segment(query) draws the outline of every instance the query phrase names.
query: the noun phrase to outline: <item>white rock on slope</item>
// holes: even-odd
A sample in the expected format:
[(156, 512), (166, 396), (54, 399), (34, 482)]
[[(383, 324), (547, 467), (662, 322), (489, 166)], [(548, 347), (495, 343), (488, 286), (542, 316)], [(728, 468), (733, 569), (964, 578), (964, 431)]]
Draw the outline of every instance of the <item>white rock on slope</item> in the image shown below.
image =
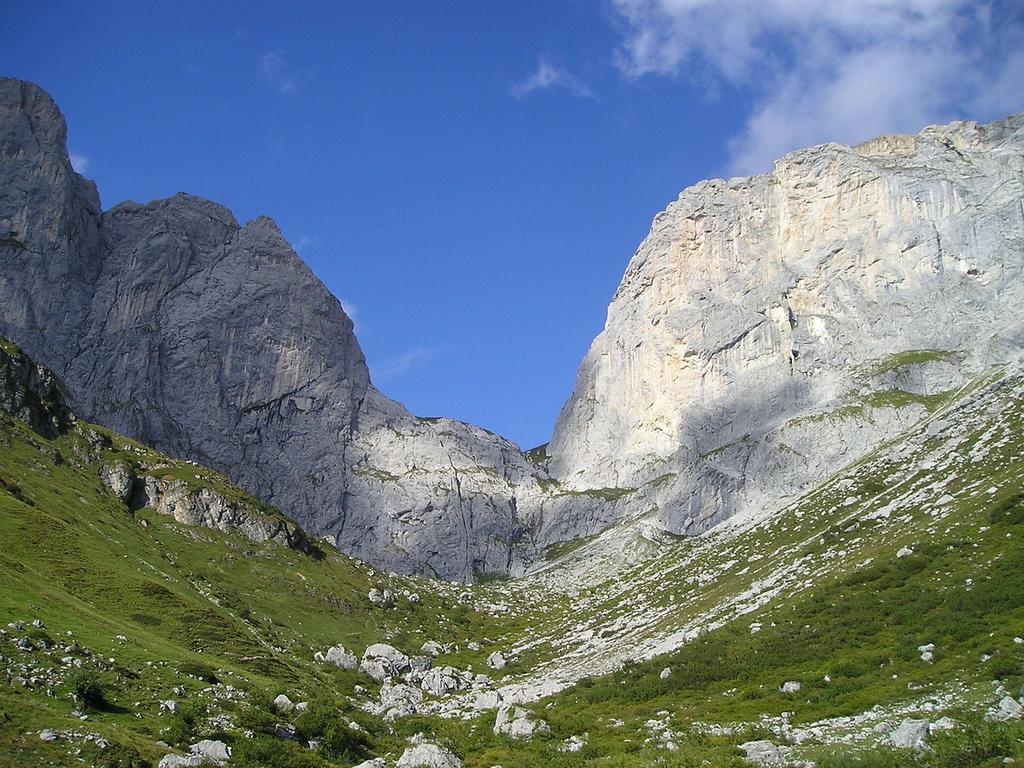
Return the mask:
[(450, 752), (434, 744), (422, 743), (413, 746), (405, 750), (396, 763), (396, 768), (462, 768), (462, 761)]

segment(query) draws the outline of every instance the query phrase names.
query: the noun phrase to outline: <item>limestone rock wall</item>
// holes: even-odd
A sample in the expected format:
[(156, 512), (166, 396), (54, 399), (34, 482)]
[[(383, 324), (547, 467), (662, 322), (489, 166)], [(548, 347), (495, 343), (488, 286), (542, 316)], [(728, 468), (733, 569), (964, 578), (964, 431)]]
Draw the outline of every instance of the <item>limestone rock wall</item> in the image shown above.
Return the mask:
[[(772, 173), (754, 177), (707, 181), (686, 190), (654, 220), (651, 232), (636, 252), (609, 307), (606, 325), (580, 366), (575, 392), (562, 411), (549, 449), (551, 474), (572, 488), (635, 487), (662, 478), (645, 492), (670, 530), (696, 532), (733, 513), (795, 493), (863, 454), (920, 411), (866, 406), (844, 418), (823, 415), (842, 404), (854, 405), (861, 390), (896, 387), (873, 375), (869, 364), (908, 351), (954, 351), (957, 365), (896, 365), (909, 386), (932, 393), (961, 385), (963, 372), (1017, 356), (1021, 350), (1024, 246), (1024, 115), (989, 125), (962, 123), (930, 128), (917, 136), (884, 137), (853, 148), (831, 144), (792, 153), (778, 161)], [(800, 428), (794, 419), (817, 414), (817, 429)]]

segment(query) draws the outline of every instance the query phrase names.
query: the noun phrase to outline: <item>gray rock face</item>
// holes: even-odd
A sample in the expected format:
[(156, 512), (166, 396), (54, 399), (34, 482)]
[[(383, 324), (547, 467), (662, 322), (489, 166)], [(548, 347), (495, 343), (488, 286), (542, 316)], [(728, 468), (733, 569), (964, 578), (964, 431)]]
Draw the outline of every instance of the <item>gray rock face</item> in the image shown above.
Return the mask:
[(1022, 260), (1024, 249), (1024, 114), (988, 125), (961, 123), (927, 129), (917, 136), (887, 136), (852, 148), (831, 144), (794, 152), (778, 161), (772, 173), (754, 177), (706, 181), (686, 190), (654, 220), (651, 232), (636, 252), (609, 307), (607, 321), (579, 369), (575, 393), (563, 409), (548, 449), (548, 471), (570, 489), (633, 488), (629, 509), (657, 509), (661, 524), (675, 533), (698, 533), (732, 514), (781, 506), (792, 496), (873, 449), (886, 436), (922, 416), (928, 396), (963, 385), (963, 372), (1019, 357), (1024, 340)]
[(312, 533), (333, 535), (341, 549), (389, 569), (466, 580), (477, 574), (512, 570), (515, 544), (527, 534), (512, 486), (535, 472), (513, 444), (464, 423), (418, 419), (374, 389), (351, 323), (339, 304), (288, 245), (272, 220), (262, 217), (241, 226), (223, 206), (184, 194), (146, 204), (127, 202), (102, 213), (94, 185), (74, 173), (67, 157), (65, 120), (50, 98), (35, 85), (7, 78), (0, 81), (0, 330), (62, 376), (79, 414), (164, 451), (221, 471), (250, 493), (278, 507)]

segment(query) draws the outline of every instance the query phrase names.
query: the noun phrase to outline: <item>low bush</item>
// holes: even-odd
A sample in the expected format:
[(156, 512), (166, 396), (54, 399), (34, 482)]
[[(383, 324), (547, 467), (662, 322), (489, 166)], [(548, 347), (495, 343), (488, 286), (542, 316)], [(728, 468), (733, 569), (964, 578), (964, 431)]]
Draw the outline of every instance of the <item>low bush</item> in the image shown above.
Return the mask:
[(186, 746), (196, 740), (201, 733), (205, 724), (206, 710), (204, 706), (198, 702), (192, 701), (180, 705), (179, 710), (172, 717), (166, 734), (168, 742), (181, 746)]
[(72, 698), (83, 710), (90, 709), (98, 710), (106, 707), (108, 703), (102, 679), (94, 670), (82, 668), (74, 671), (67, 679), (66, 686)]
[(328, 764), (319, 755), (292, 742), (282, 741), (269, 736), (259, 736), (239, 742), (234, 748), (231, 762), (232, 768), (327, 768)]

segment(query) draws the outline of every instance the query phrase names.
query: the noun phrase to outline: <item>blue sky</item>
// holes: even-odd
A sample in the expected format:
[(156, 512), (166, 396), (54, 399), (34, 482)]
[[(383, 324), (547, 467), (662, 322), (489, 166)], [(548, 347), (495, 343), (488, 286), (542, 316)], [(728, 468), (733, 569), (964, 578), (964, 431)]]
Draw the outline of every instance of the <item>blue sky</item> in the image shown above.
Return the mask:
[(69, 120), (69, 147), (81, 172), (97, 181), (106, 208), (126, 199), (146, 201), (185, 191), (227, 204), (241, 221), (270, 214), (320, 278), (351, 310), (377, 386), (418, 414), (454, 416), (500, 432), (527, 447), (546, 441), (588, 345), (603, 325), (607, 303), (653, 216), (687, 186), (705, 177), (766, 171), (781, 152), (826, 140), (850, 142), (957, 118), (988, 120), (1024, 109), (1024, 11), (1019, 1), (984, 3), (955, 0), (572, 0), (535, 2), (143, 3), (15, 2), (6, 9), (0, 73), (37, 81), (55, 97)]

